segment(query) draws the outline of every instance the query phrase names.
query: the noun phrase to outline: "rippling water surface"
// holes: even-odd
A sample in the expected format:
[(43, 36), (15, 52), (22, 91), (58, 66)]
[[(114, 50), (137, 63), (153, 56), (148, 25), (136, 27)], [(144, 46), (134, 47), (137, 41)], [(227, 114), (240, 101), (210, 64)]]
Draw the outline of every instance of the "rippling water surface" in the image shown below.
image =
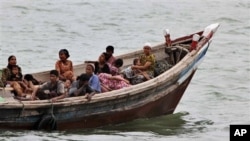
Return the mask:
[(215, 36), (204, 61), (199, 68), (185, 93), (174, 114), (150, 119), (140, 119), (127, 123), (88, 130), (56, 131), (51, 133), (40, 131), (18, 131), (0, 130), (0, 140), (98, 140), (106, 141), (113, 140), (137, 140), (152, 141), (179, 140), (188, 141), (192, 139), (205, 141), (216, 140), (229, 140), (229, 124), (250, 124), (250, 57), (250, 40), (250, 17), (249, 12), (250, 2), (246, 0), (230, 0), (226, 1), (214, 0), (194, 0), (190, 1), (180, 0), (173, 1), (159, 0), (129, 0), (125, 1), (119, 0), (104, 1), (98, 0), (62, 0), (58, 1), (44, 0), (37, 1), (19, 0), (1, 0), (0, 21), (1, 25), (0, 60), (0, 68), (7, 66), (7, 58), (12, 54), (16, 55), (18, 63), (22, 68), (24, 73), (30, 73), (54, 68), (54, 64), (58, 57), (58, 51), (63, 48), (67, 48), (70, 52), (70, 58), (76, 65), (86, 60), (95, 60), (107, 45), (115, 45), (115, 55), (121, 54), (140, 49), (145, 42), (150, 42), (154, 45), (160, 43), (164, 40), (162, 33), (163, 28), (170, 28), (172, 38), (188, 34), (202, 29), (209, 24), (217, 22), (221, 24)]

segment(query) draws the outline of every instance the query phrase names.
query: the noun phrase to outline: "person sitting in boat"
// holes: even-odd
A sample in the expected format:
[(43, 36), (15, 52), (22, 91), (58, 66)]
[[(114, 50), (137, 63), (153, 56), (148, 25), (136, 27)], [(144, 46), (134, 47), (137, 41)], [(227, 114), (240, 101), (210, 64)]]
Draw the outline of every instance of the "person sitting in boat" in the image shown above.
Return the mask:
[(94, 73), (98, 75), (100, 73), (110, 73), (109, 65), (107, 63), (108, 54), (105, 52), (104, 52), (99, 56), (98, 61), (85, 61), (85, 63), (93, 63), (95, 68), (95, 69)]
[(3, 69), (2, 74), (1, 81), (3, 82), (1, 83), (0, 84), (1, 87), (5, 87), (7, 85), (11, 86), (12, 88), (13, 86), (14, 92), (17, 96), (24, 96), (22, 90), (22, 88), (19, 82), (22, 82), (22, 73), (21, 66), (20, 68), (17, 64), (16, 57), (13, 55), (12, 55), (8, 57), (8, 63), (7, 67)]
[(149, 43), (145, 43), (144, 47), (143, 48), (144, 54), (143, 54), (139, 57), (141, 65), (134, 65), (130, 67), (134, 70), (139, 70), (143, 72), (147, 72), (144, 74), (147, 76), (144, 78), (150, 78), (150, 79), (154, 77), (155, 61), (156, 63), (155, 56), (155, 55), (151, 53), (151, 44)]
[(32, 97), (31, 95), (32, 100), (38, 99), (42, 100), (46, 99), (50, 99), (53, 101), (51, 102), (56, 102), (57, 100), (62, 99), (66, 96), (65, 92), (64, 85), (63, 81), (59, 80), (59, 72), (56, 70), (51, 70), (50, 73), (50, 80), (37, 87), (36, 86), (33, 92), (32, 93)]
[(101, 93), (101, 87), (99, 79), (97, 75), (95, 74), (94, 73), (95, 70), (94, 65), (90, 64), (87, 64), (86, 67), (86, 71), (85, 69), (86, 74), (90, 76), (89, 83), (90, 87), (94, 90), (95, 90), (96, 93)]
[(126, 87), (130, 86), (130, 84), (128, 80), (123, 77), (124, 76), (120, 74), (120, 69), (119, 69), (123, 64), (123, 60), (119, 58), (120, 59), (116, 59), (113, 66), (110, 65), (111, 72), (110, 74), (104, 73), (100, 73), (98, 76), (100, 80), (101, 84), (102, 92), (105, 92), (120, 89), (124, 87)]
[(7, 80), (12, 81), (22, 81), (22, 77), (23, 77), (21, 72), (20, 71), (20, 67), (17, 65), (12, 65), (11, 70), (11, 75), (9, 79)]
[(23, 82), (32, 83), (34, 85), (38, 85), (43, 84), (41, 83), (43, 82), (39, 81), (32, 76), (34, 75), (29, 74), (25, 74), (23, 80), (25, 81)]
[(114, 47), (110, 45), (106, 47), (106, 54), (107, 52), (106, 59), (107, 63), (111, 64), (112, 66), (113, 64), (116, 59), (113, 55), (114, 51)]
[[(2, 83), (0, 83), (1, 88), (2, 87), (4, 87), (8, 84), (11, 85), (11, 81), (7, 81), (7, 79), (11, 79), (9, 78), (13, 75), (11, 69), (12, 71), (12, 66), (15, 65), (17, 65), (16, 57), (13, 55), (12, 55), (8, 57), (8, 64), (6, 68), (3, 68), (2, 73), (1, 79)], [(19, 73), (22, 74), (21, 67), (17, 68), (19, 69)]]
[(17, 95), (23, 97), (21, 96), (25, 96), (27, 94), (31, 94), (34, 88), (34, 84), (39, 84), (39, 83), (36, 79), (35, 80), (31, 74), (26, 74), (23, 79), (22, 76), (22, 75), (19, 71), (19, 67), (17, 65), (13, 65), (12, 68), (12, 75), (10, 79), (8, 80), (11, 81), (15, 81), (19, 83), (20, 84), (20, 88), (17, 89), (20, 91), (17, 91)]
[[(129, 80), (132, 85), (138, 84), (150, 79), (145, 71), (142, 71), (138, 69), (132, 69), (130, 65), (129, 67), (128, 67), (121, 71), (121, 72), (124, 76), (125, 78)], [(133, 61), (133, 65), (136, 65), (141, 66), (141, 63), (139, 58), (135, 58)]]
[(70, 97), (77, 96), (81, 96), (86, 95), (86, 98), (89, 100), (91, 100), (91, 97), (95, 94), (95, 90), (92, 89), (89, 84), (90, 75), (89, 75), (85, 73), (84, 73), (80, 75), (72, 86), (69, 91), (69, 95)]
[(59, 79), (63, 81), (66, 81), (64, 80), (68, 79), (72, 81), (76, 78), (74, 78), (73, 68), (73, 64), (71, 60), (68, 60), (69, 56), (70, 57), (69, 53), (67, 49), (61, 49), (59, 52), (59, 56), (60, 60), (57, 61), (55, 65), (55, 69), (59, 72)]
[(100, 73), (98, 76), (101, 83), (102, 92), (104, 92), (120, 89), (125, 87), (129, 87), (130, 86), (130, 82), (121, 75), (113, 75), (106, 73)]
[(172, 41), (171, 41), (169, 29), (164, 29), (163, 32), (165, 40), (165, 43), (167, 47), (170, 47), (172, 45)]
[(29, 89), (28, 88), (27, 85), (24, 84), (22, 77), (23, 77), (21, 72), (20, 71), (20, 67), (17, 65), (12, 65), (11, 70), (11, 75), (8, 79), (7, 77), (7, 81), (11, 82), (11, 85), (14, 89), (14, 94), (17, 96), (22, 97), (26, 95), (25, 93), (24, 95), (25, 90)]
[(104, 73), (110, 73), (110, 69), (108, 65), (106, 59), (106, 57), (108, 54), (104, 52), (99, 56), (98, 62), (96, 62), (94, 63), (95, 67), (95, 74)]
[(119, 75), (120, 73), (120, 66), (121, 68), (123, 64), (123, 60), (120, 58), (119, 58), (115, 60), (113, 64), (113, 65), (109, 63), (107, 63), (110, 69), (110, 74), (113, 75)]
[(72, 84), (70, 80), (68, 78), (66, 81), (65, 79), (64, 85), (65, 95), (68, 96), (69, 95), (69, 91), (71, 87)]
[(23, 89), (23, 93), (27, 95), (26, 96), (25, 98), (21, 98), (20, 100), (26, 100), (30, 99), (30, 97), (35, 88), (34, 84), (35, 85), (38, 85), (42, 83), (40, 82), (34, 78), (31, 74), (28, 74), (24, 75), (24, 76), (22, 80), (21, 85)]

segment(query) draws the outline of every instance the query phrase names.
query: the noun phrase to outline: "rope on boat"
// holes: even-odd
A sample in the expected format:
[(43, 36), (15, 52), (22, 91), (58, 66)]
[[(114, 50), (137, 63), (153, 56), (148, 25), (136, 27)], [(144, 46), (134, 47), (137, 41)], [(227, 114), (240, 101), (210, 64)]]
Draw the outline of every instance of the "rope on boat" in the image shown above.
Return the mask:
[(51, 105), (51, 109), (50, 114), (44, 114), (38, 121), (35, 125), (34, 128), (37, 130), (45, 129), (52, 130), (56, 130), (57, 128), (57, 124), (56, 117), (54, 115), (54, 105), (52, 101), (50, 99)]
[(181, 49), (177, 58), (176, 62), (177, 64), (180, 60), (181, 55), (183, 50), (182, 46)]
[(52, 116), (51, 124), (51, 128), (52, 130), (56, 130), (57, 128), (57, 124), (56, 117), (54, 115), (54, 105), (52, 101), (50, 99), (51, 105), (51, 118)]
[(20, 118), (25, 109), (24, 103), (20, 100), (17, 100), (18, 102), (22, 104), (22, 109), (19, 114), (19, 116)]

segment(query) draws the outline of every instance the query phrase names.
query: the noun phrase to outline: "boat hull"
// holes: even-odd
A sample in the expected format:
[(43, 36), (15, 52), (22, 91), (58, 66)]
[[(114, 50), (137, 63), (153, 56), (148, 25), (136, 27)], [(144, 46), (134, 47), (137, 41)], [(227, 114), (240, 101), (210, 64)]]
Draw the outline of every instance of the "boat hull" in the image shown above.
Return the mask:
[[(203, 60), (211, 42), (213, 36), (220, 24), (212, 24), (202, 31), (178, 38), (173, 40), (171, 48), (166, 47), (171, 50), (173, 49), (179, 51), (175, 56), (177, 56), (175, 60), (169, 62), (174, 62), (173, 66), (158, 76), (145, 82), (121, 89), (94, 95), (90, 101), (87, 100), (85, 96), (71, 97), (61, 99), (54, 103), (49, 100), (23, 101), (14, 100), (14, 99), (0, 103), (0, 128), (7, 129), (56, 129), (60, 130), (71, 129), (78, 129), (91, 128), (131, 121), (132, 120), (140, 118), (149, 118), (163, 115), (172, 114), (175, 110), (191, 80), (199, 65)], [(152, 51), (157, 60), (168, 60), (172, 56), (166, 50), (165, 43), (152, 47)], [(142, 50), (118, 56), (116, 58), (122, 58), (124, 63), (124, 67), (130, 66), (134, 58), (142, 54)], [(180, 45), (191, 45), (193, 34), (198, 34), (202, 37), (198, 43), (196, 49), (191, 51)], [(34, 73), (34, 77), (45, 82), (49, 80), (49, 71)], [(86, 63), (74, 66), (74, 72), (76, 76), (82, 73), (82, 70), (85, 70)], [(10, 91), (6, 88), (0, 88), (0, 95), (9, 95)]]
[[(152, 102), (147, 103), (136, 108), (128, 108), (128, 110), (121, 110), (119, 106), (115, 109), (109, 111), (111, 112), (106, 111), (99, 114), (98, 113), (90, 115), (87, 115), (86, 113), (87, 108), (81, 108), (84, 110), (79, 110), (79, 106), (71, 106), (70, 109), (71, 112), (60, 112), (60, 108), (54, 107), (54, 114), (57, 119), (57, 130), (74, 129), (81, 129), (98, 127), (106, 125), (127, 122), (135, 119), (142, 118), (149, 118), (158, 116), (163, 115), (172, 114), (176, 108), (183, 95), (191, 80), (193, 76), (195, 71), (184, 81), (184, 82), (173, 89), (173, 91), (169, 90), (167, 91), (161, 88), (157, 89), (158, 88), (154, 89), (154, 95), (161, 97), (156, 100), (152, 100)], [(0, 110), (7, 115), (4, 115), (6, 118), (8, 113), (10, 115), (16, 112), (15, 117), (11, 117), (7, 119), (5, 118), (6, 122), (1, 119), (0, 123), (0, 127), (4, 127), (6, 129), (26, 129), (28, 130), (33, 129), (37, 129), (37, 121), (39, 121), (42, 116), (41, 115), (37, 116), (22, 116), (19, 118), (16, 116), (21, 115), (21, 112), (26, 109), (15, 109), (17, 110), (9, 109), (4, 110), (6, 111)], [(152, 94), (151, 91), (142, 93), (145, 97)], [(51, 107), (47, 107), (49, 108), (45, 111), (49, 111), (47, 114), (49, 115)], [(44, 109), (36, 109), (36, 111), (44, 111)], [(159, 86), (164, 87), (169, 84)], [(120, 101), (124, 101), (121, 98)], [(90, 108), (91, 106), (85, 106)], [(30, 110), (26, 112), (31, 112)], [(80, 113), (85, 113), (86, 115)]]

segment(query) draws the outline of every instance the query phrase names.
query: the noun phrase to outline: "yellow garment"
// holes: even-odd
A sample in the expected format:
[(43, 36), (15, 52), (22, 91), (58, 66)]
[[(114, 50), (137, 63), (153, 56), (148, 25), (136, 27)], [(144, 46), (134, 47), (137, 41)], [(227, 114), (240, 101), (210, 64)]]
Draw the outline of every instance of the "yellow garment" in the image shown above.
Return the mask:
[(151, 65), (150, 66), (146, 71), (154, 72), (155, 64), (155, 58), (154, 54), (147, 55), (147, 56), (144, 54), (140, 56), (140, 61), (142, 65), (145, 65), (146, 62), (151, 62)]

